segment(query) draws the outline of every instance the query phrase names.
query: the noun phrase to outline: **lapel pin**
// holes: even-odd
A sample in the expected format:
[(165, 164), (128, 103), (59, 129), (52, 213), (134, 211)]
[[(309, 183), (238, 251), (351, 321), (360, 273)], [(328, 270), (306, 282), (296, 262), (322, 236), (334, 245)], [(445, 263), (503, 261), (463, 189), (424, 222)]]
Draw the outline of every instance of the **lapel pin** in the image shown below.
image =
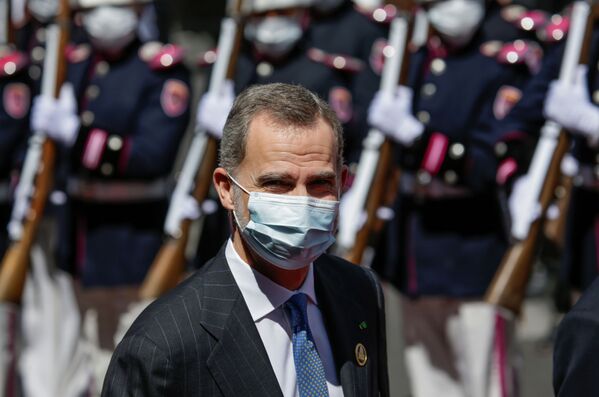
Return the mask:
[(367, 353), (365, 346), (361, 343), (358, 343), (355, 348), (355, 352), (356, 360), (357, 364), (361, 367), (365, 366), (368, 360)]
[(358, 326), (360, 330), (364, 330), (367, 329), (368, 325), (367, 325), (366, 321), (362, 321)]

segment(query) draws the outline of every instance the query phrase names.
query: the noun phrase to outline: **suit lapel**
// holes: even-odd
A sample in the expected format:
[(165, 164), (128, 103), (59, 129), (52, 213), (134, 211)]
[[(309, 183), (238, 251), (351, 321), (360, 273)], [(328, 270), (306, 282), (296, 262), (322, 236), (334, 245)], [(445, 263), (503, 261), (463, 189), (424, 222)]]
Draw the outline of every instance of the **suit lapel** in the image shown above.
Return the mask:
[(201, 322), (205, 329), (213, 335), (216, 342), (207, 361), (207, 366), (223, 394), (227, 396), (283, 396), (263, 344), (240, 291), (226, 262), (223, 248), (216, 257), (215, 262), (211, 268), (204, 276)]
[(345, 397), (367, 396), (369, 391), (368, 366), (361, 367), (357, 365), (356, 354), (356, 347), (359, 343), (366, 344), (365, 336), (360, 335), (359, 324), (364, 319), (359, 317), (363, 312), (363, 308), (345, 291), (341, 288), (341, 284), (326, 272), (326, 257), (322, 256), (315, 264), (315, 289), (318, 301), (334, 356), (336, 369)]

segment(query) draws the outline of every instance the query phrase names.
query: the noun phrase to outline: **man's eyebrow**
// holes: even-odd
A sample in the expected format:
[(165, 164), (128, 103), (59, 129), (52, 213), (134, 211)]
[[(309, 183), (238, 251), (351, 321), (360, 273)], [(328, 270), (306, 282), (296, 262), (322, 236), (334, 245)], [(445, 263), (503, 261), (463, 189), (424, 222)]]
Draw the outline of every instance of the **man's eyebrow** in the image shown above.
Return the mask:
[(254, 182), (256, 186), (260, 186), (267, 182), (274, 181), (288, 180), (292, 180), (293, 178), (291, 174), (284, 172), (267, 172), (256, 177)]
[(334, 179), (337, 177), (337, 173), (333, 171), (327, 170), (325, 171), (320, 171), (313, 174), (308, 177), (309, 182), (310, 181), (322, 179)]

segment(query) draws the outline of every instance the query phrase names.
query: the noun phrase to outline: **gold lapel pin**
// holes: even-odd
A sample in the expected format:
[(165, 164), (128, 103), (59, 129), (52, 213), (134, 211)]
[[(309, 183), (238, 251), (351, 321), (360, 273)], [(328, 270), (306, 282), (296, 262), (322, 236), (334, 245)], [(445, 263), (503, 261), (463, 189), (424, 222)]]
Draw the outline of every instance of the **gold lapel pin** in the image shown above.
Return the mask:
[(367, 351), (365, 347), (362, 343), (358, 343), (355, 348), (355, 355), (357, 364), (361, 367), (365, 366), (367, 362), (368, 358), (367, 355)]

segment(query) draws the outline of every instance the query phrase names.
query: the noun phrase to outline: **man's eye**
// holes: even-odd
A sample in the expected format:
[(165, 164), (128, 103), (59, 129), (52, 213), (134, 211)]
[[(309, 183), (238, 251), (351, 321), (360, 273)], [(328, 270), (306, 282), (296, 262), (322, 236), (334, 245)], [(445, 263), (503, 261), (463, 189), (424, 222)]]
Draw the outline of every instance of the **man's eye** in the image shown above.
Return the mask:
[(285, 181), (275, 180), (271, 181), (268, 181), (262, 184), (262, 188), (266, 190), (282, 190), (287, 189), (291, 187), (291, 184)]
[(264, 183), (264, 186), (286, 186), (287, 184), (286, 182), (282, 181), (266, 181), (268, 182)]
[(333, 186), (333, 182), (329, 180), (321, 179), (323, 180), (316, 180), (312, 182), (313, 185), (318, 186)]

